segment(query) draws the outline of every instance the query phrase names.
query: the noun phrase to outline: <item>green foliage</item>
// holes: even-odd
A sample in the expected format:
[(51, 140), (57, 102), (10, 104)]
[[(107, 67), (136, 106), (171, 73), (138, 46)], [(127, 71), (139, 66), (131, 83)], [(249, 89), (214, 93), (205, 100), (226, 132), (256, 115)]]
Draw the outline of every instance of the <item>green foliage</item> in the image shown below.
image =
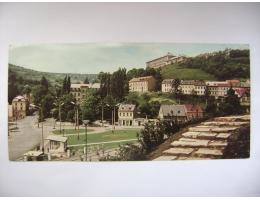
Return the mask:
[(62, 81), (66, 75), (70, 76), (71, 77), (71, 81), (75, 83), (78, 82), (83, 82), (87, 76), (90, 82), (91, 82), (97, 79), (97, 74), (83, 74), (67, 73), (69, 74), (61, 73), (42, 72), (38, 71), (29, 69), (19, 66), (13, 65), (14, 64), (9, 64), (9, 70), (16, 72), (17, 76), (22, 77), (30, 77), (30, 81), (41, 81), (39, 80), (43, 77), (42, 76), (48, 77), (49, 82), (52, 84), (53, 84), (58, 81)]
[(70, 76), (68, 76), (66, 75), (63, 81), (62, 90), (62, 94), (69, 94), (70, 93), (71, 83)]
[(221, 115), (228, 115), (237, 114), (241, 114), (243, 110), (240, 104), (239, 98), (235, 95), (235, 91), (231, 88), (230, 88), (227, 93), (227, 97), (225, 98), (224, 102), (220, 103), (219, 107), (219, 111)]
[(117, 155), (114, 156), (108, 155), (100, 159), (100, 161), (137, 161), (146, 160), (146, 157), (145, 150), (141, 147), (137, 145), (133, 144), (127, 144), (123, 145), (120, 145), (118, 152), (117, 150)]
[(89, 80), (87, 76), (84, 81), (84, 84), (89, 84)]
[(153, 149), (164, 141), (164, 127), (162, 123), (158, 123), (156, 126), (154, 123), (148, 122), (147, 124), (146, 122), (144, 129), (143, 128), (138, 136), (138, 139), (143, 148), (148, 152), (151, 152)]
[[(206, 56), (200, 56), (189, 58), (185, 61), (180, 64), (181, 67), (193, 69), (202, 70), (207, 73), (211, 74), (217, 78), (219, 80), (224, 80), (238, 78), (249, 78), (250, 76), (250, 67), (249, 50), (229, 50), (227, 49), (224, 51), (215, 52), (214, 54), (210, 54)], [(200, 78), (203, 79), (205, 78)]]
[(162, 68), (161, 72), (163, 79), (177, 79), (177, 78), (185, 80), (215, 80), (216, 78), (212, 75), (211, 74), (206, 72), (201, 69), (195, 68), (189, 68), (185, 66), (181, 66), (177, 64), (172, 64), (174, 65), (169, 65)]
[(96, 120), (96, 119), (100, 117), (100, 111), (101, 113), (100, 104), (101, 100), (100, 96), (99, 96), (93, 91), (88, 91), (88, 92), (85, 99), (84, 99), (82, 104), (81, 106), (82, 114), (82, 118), (85, 119), (90, 120), (91, 122)]

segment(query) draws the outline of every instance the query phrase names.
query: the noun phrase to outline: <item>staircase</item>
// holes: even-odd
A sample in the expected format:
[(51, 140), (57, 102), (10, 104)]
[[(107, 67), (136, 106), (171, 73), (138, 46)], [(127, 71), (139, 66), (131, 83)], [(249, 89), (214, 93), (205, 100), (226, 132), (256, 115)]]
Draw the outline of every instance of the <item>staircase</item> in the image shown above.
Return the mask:
[[(250, 122), (250, 115), (244, 115), (240, 116), (236, 116), (220, 117), (215, 118), (211, 121), (203, 122), (196, 126), (189, 128), (188, 131), (181, 134), (181, 137), (171, 142), (170, 146), (167, 150), (163, 151), (162, 155), (154, 159), (158, 161), (165, 160), (184, 160), (207, 159), (234, 158), (236, 158), (240, 156), (241, 151), (249, 151)], [(244, 152), (241, 153), (244, 155)]]

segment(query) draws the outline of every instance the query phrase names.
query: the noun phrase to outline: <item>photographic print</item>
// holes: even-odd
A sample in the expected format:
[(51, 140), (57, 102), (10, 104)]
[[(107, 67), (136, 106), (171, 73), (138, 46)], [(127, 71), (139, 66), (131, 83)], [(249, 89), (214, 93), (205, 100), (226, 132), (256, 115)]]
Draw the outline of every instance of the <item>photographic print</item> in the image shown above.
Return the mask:
[(78, 43), (76, 44), (11, 44), (9, 50), (8, 95), (8, 128), (9, 160), (14, 161), (76, 161), (80, 162), (129, 161), (166, 161), (189, 160), (228, 159), (249, 158), (250, 154), (250, 50), (248, 44), (216, 44), (176, 43)]

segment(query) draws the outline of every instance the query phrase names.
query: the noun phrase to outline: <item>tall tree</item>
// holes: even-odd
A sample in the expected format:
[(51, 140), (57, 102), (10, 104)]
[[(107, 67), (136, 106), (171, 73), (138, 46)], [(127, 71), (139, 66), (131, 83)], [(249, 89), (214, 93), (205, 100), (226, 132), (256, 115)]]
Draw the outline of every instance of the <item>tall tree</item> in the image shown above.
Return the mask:
[(87, 76), (84, 81), (84, 84), (89, 84), (89, 80)]

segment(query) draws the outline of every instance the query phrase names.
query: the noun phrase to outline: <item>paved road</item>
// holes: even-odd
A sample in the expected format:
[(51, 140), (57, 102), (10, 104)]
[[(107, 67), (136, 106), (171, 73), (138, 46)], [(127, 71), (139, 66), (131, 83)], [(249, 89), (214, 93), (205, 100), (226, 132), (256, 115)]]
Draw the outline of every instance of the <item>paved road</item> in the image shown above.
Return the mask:
[[(9, 143), (9, 159), (12, 160), (16, 160), (21, 157), (23, 156), (23, 154), (34, 148), (41, 143), (42, 139), (42, 132), (41, 125), (40, 123), (40, 128), (37, 127), (37, 115), (33, 115), (35, 116), (28, 116), (23, 119), (17, 121), (17, 123), (18, 129), (10, 132), (10, 135), (8, 143)], [(46, 121), (48, 122), (45, 122), (43, 128), (44, 138), (45, 138), (49, 135), (52, 130), (52, 126), (50, 126), (50, 121)], [(11, 128), (16, 126), (15, 125), (11, 127)]]

